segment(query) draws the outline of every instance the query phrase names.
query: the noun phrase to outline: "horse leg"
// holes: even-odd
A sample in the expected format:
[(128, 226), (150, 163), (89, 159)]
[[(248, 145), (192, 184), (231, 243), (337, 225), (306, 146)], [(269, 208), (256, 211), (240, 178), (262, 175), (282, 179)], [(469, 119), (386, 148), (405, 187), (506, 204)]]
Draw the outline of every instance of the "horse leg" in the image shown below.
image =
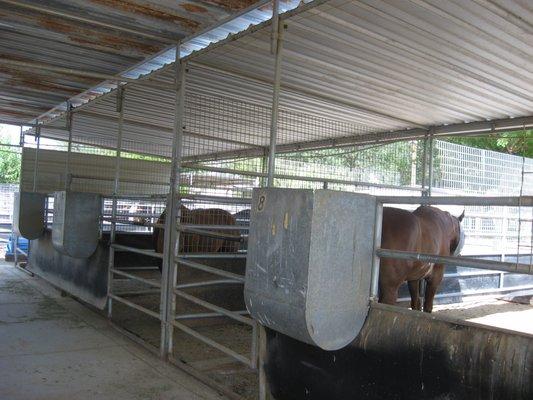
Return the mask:
[(420, 280), (414, 280), (412, 281), (408, 281), (408, 286), (411, 298), (411, 309), (414, 310), (421, 311), (422, 307), (420, 296), (419, 294)]
[(379, 303), (389, 304), (390, 305), (395, 305), (397, 300), (398, 292), (399, 285), (388, 285), (380, 284), (379, 293)]
[(435, 264), (432, 271), (431, 275), (426, 279), (427, 284), (426, 287), (424, 299), (424, 312), (431, 313), (433, 308), (433, 300), (439, 286), (442, 281), (444, 273), (444, 264)]

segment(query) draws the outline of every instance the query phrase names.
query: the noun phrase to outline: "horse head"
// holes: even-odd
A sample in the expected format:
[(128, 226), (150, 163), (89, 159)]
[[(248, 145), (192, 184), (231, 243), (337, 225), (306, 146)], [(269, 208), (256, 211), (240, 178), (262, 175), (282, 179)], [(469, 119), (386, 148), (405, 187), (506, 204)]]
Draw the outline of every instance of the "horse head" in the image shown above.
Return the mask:
[(452, 216), (453, 226), (453, 233), (452, 238), (450, 244), (450, 253), (454, 256), (459, 256), (464, 246), (465, 238), (464, 230), (461, 225), (463, 219), (465, 214), (464, 209), (462, 213), (459, 217)]

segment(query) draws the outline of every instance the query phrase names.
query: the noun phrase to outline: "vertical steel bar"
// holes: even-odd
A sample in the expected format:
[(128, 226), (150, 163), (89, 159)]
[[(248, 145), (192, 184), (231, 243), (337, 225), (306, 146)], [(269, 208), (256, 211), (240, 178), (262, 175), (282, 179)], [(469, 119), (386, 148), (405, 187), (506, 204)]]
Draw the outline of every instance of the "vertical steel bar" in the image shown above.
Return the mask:
[(174, 259), (177, 254), (179, 239), (179, 232), (177, 228), (177, 219), (179, 212), (178, 200), (179, 190), (179, 171), (181, 167), (181, 161), (183, 142), (185, 97), (187, 64), (180, 61), (180, 47), (176, 46), (175, 71), (175, 108), (174, 131), (170, 180), (170, 184), (165, 223), (164, 250), (161, 289), (162, 332), (161, 333), (161, 356), (167, 359), (173, 352), (173, 335), (175, 308), (175, 288), (177, 280), (177, 266)]
[(378, 301), (379, 289), (379, 276), (380, 258), (376, 252), (379, 247), (380, 249), (381, 241), (382, 226), (383, 212), (383, 205), (379, 201), (376, 205), (376, 208), (374, 222), (374, 229), (373, 256), (373, 260), (371, 276), (371, 290), (370, 297), (371, 301)]
[(277, 48), (278, 40), (277, 42), (278, 37), (279, 21), (279, 0), (273, 0), (272, 9), (273, 7), (272, 14), (272, 22), (271, 45), (271, 54), (275, 55), (277, 51), (278, 47)]
[(429, 134), (429, 147), (428, 174), (427, 191), (427, 195), (431, 197), (433, 181), (434, 165), (434, 128), (431, 128)]
[(65, 190), (70, 190), (70, 163), (72, 147), (72, 130), (73, 118), (72, 105), (67, 101), (67, 109), (66, 122), (68, 133), (68, 143), (66, 159), (65, 168)]
[[(277, 24), (277, 34), (275, 48), (275, 61), (273, 91), (270, 130), (270, 139), (268, 159), (268, 165), (267, 186), (271, 187), (274, 185), (275, 163), (275, 159), (277, 136), (278, 126), (279, 104), (280, 85), (283, 47), (283, 34), (286, 27), (278, 25), (279, 15), (274, 13), (275, 12), (279, 13), (279, 5), (278, 0), (275, 0), (273, 13), (273, 24)], [(258, 343), (258, 363), (259, 385), (259, 400), (267, 400), (271, 398), (269, 391), (265, 370), (265, 366), (267, 354), (266, 341), (266, 332), (264, 327), (258, 323), (259, 338)]]
[(424, 138), (423, 147), (422, 163), (421, 170), (422, 174), (421, 179), (421, 187), (422, 195), (426, 195), (426, 175), (427, 155), (428, 135), (427, 132)]
[(108, 273), (108, 285), (107, 289), (108, 297), (108, 306), (107, 313), (110, 320), (112, 317), (112, 300), (109, 296), (112, 290), (113, 273), (115, 252), (113, 245), (115, 241), (116, 233), (117, 198), (119, 190), (120, 178), (121, 154), (124, 112), (123, 113), (124, 97), (125, 93), (121, 85), (117, 89), (116, 110), (119, 114), (118, 115), (117, 138), (114, 181), (110, 228), (109, 250)]
[(273, 88), (272, 109), (271, 113), (270, 136), (269, 154), (268, 163), (268, 177), (267, 184), (269, 187), (274, 185), (275, 159), (278, 125), (279, 103), (280, 86), (283, 45), (283, 34), (286, 27), (283, 25), (279, 25), (275, 58), (274, 79)]
[(34, 165), (33, 186), (33, 190), (31, 191), (35, 192), (37, 188), (37, 184), (38, 174), (37, 172), (38, 168), (38, 160), (40, 145), (40, 126), (36, 126), (35, 138), (37, 143), (36, 144), (36, 148), (34, 161)]

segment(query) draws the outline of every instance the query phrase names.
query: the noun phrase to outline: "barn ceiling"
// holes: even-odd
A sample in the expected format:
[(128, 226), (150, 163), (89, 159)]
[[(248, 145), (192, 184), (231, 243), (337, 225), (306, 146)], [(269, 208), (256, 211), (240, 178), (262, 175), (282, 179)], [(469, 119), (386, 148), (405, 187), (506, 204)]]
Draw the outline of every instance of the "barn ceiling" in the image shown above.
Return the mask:
[[(95, 87), (104, 80), (96, 75), (115, 75), (127, 70), (175, 44), (178, 40), (202, 31), (228, 18), (259, 0), (164, 0), (156, 1), (134, 0), (0, 0), (0, 122), (27, 123), (67, 100), (82, 93), (85, 100), (91, 99), (102, 92), (102, 87)], [(67, 68), (91, 72), (92, 76), (79, 76), (52, 71), (54, 67)], [(146, 65), (142, 73), (146, 73), (161, 66), (164, 60)]]

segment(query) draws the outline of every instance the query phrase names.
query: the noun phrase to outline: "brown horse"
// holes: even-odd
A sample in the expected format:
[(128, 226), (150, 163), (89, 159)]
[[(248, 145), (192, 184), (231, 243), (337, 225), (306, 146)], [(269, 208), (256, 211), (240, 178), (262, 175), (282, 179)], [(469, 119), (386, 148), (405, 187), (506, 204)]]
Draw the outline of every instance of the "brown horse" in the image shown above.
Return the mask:
[[(204, 253), (227, 252), (237, 252), (240, 246), (238, 241), (232, 241), (198, 234), (189, 232), (181, 232), (179, 243), (179, 253)], [(231, 213), (221, 209), (197, 209), (191, 210), (181, 204), (180, 209), (180, 223), (185, 224), (198, 225), (198, 229), (201, 229), (201, 225), (236, 225), (236, 220)], [(154, 227), (152, 238), (153, 242), (154, 250), (159, 253), (163, 253), (164, 241), (163, 229)], [(209, 232), (221, 233), (227, 235), (233, 235), (234, 233), (227, 230), (219, 229), (221, 230), (209, 230)], [(157, 220), (157, 224), (165, 224), (166, 209)], [(162, 268), (161, 263), (159, 263), (160, 271)]]
[[(464, 211), (459, 217), (455, 217), (446, 212), (432, 206), (421, 206), (413, 212), (401, 209), (385, 207), (383, 211), (382, 240), (381, 247), (385, 249), (409, 251), (443, 256), (458, 255), (461, 251), (464, 239), (460, 224), (464, 216)], [(420, 311), (422, 307), (419, 293), (420, 280), (425, 279), (427, 284), (425, 293), (423, 310), (431, 313), (433, 306), (433, 300), (444, 274), (444, 264), (425, 263), (420, 261), (400, 260), (389, 258), (381, 258), (379, 287), (380, 293), (379, 302), (390, 304), (395, 304), (398, 294), (398, 289), (403, 282), (407, 281), (411, 298), (411, 309)]]

